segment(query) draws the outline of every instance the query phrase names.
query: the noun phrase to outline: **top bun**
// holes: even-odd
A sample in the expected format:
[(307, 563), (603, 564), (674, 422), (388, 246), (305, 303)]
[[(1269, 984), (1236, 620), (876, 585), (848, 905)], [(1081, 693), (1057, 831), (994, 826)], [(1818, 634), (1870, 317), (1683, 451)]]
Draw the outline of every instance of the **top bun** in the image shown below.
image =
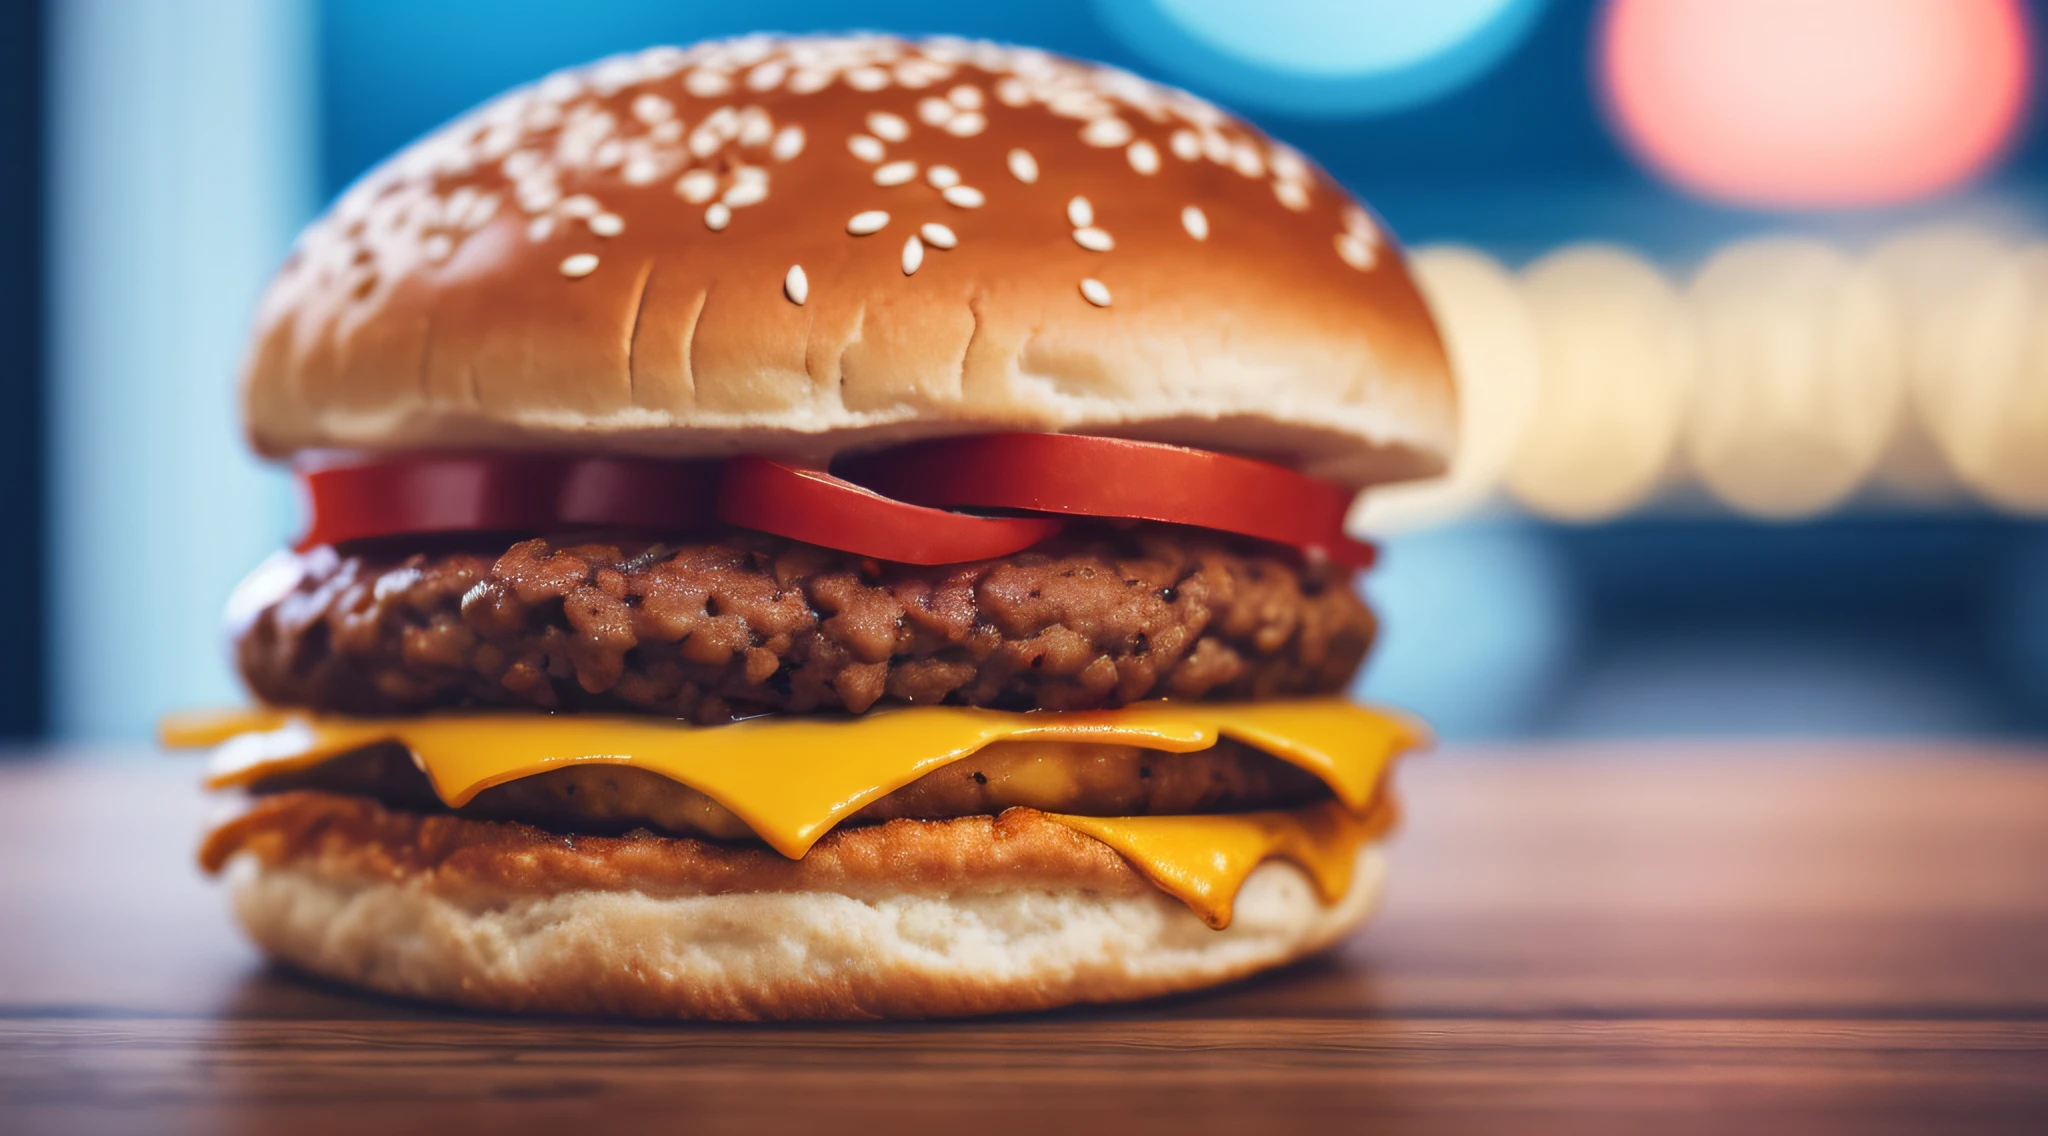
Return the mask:
[(270, 457), (310, 450), (520, 449), (686, 457), (753, 451), (812, 458), (924, 436), (1018, 429), (1085, 432), (1173, 442), (1266, 458), (1353, 485), (1431, 474), (1443, 468), (1453, 438), (1454, 396), (1439, 336), (1395, 246), (1370, 213), (1298, 153), (1189, 94), (1037, 51), (970, 42), (863, 37), (799, 39), (755, 37), (615, 57), (508, 93), (402, 151), (358, 182), (304, 233), (264, 297), (242, 382), (252, 442)]

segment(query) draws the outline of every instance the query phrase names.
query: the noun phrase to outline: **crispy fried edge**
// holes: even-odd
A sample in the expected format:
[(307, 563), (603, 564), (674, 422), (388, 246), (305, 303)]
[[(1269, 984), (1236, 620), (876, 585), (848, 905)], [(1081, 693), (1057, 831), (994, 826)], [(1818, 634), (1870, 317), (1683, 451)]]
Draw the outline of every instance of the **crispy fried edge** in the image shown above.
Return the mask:
[[(1154, 887), (1121, 853), (1034, 810), (1016, 807), (1001, 814), (932, 821), (904, 820), (835, 829), (797, 861), (764, 847), (637, 833), (614, 837), (556, 834), (522, 824), (397, 811), (368, 798), (306, 790), (263, 797), (207, 835), (198, 854), (201, 867), (216, 874), (237, 854), (249, 853), (266, 866), (303, 865), (327, 877), (390, 881), (419, 880), (431, 891), (451, 899), (470, 902), (580, 890), (633, 891), (655, 896), (818, 891), (867, 898), (910, 892), (938, 894), (1029, 888), (1078, 889), (1113, 895), (1136, 894)], [(1373, 840), (1390, 830), (1397, 817), (1391, 798), (1382, 792), (1367, 815)]]

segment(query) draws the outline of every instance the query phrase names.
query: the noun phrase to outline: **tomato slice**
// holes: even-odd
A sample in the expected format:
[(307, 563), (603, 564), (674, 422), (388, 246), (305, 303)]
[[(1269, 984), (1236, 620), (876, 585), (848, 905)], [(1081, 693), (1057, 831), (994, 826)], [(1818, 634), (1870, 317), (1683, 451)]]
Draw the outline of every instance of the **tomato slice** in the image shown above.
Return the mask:
[(910, 504), (883, 495), (822, 471), (749, 454), (727, 460), (720, 474), (715, 510), (718, 517), (728, 523), (875, 558), (924, 565), (946, 564), (998, 557), (1021, 551), (1059, 532), (1064, 522), (1053, 518), (980, 517)]
[(843, 463), (846, 475), (888, 497), (927, 506), (997, 508), (1178, 523), (1245, 535), (1316, 552), (1348, 567), (1367, 568), (1377, 556), (1374, 546), (1348, 538), (1342, 526), (1352, 495), (1341, 487), (1271, 463), (1172, 445), (1080, 435), (1008, 433), (917, 442)]
[(592, 526), (668, 533), (708, 522), (718, 464), (642, 459), (553, 457), (544, 455), (447, 455), (339, 463), (300, 471), (311, 520), (298, 548), (392, 535), (484, 531), (533, 532)]
[(842, 463), (849, 480), (799, 464), (750, 455), (714, 462), (534, 455), (437, 455), (333, 460), (301, 469), (311, 520), (299, 548), (395, 535), (486, 531), (540, 532), (597, 527), (673, 535), (714, 519), (879, 559), (921, 564), (955, 563), (1010, 555), (1059, 532), (1064, 522), (1052, 516), (979, 516), (949, 511), (960, 507), (1175, 523), (1246, 535), (1295, 547), (1351, 567), (1370, 566), (1375, 549), (1345, 536), (1341, 525), (1351, 494), (1338, 487), (1270, 463), (1168, 445), (1076, 435), (1012, 433), (921, 442)]

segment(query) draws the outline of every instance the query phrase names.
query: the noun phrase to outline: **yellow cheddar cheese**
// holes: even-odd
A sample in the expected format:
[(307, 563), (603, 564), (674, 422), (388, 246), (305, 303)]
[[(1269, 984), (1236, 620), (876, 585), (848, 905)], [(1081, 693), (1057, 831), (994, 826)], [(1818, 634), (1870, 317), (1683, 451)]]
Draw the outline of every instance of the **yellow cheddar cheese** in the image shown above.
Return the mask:
[(1048, 815), (1116, 849), (1162, 889), (1182, 899), (1214, 926), (1226, 925), (1235, 892), (1258, 862), (1279, 856), (1303, 867), (1327, 901), (1343, 895), (1365, 827), (1362, 817), (1391, 761), (1426, 737), (1413, 720), (1332, 697), (1215, 704), (1158, 702), (1099, 712), (1012, 712), (956, 707), (917, 707), (875, 711), (855, 719), (764, 717), (708, 728), (655, 718), (504, 712), (447, 713), (407, 718), (365, 719), (264, 709), (173, 716), (161, 723), (161, 740), (170, 747), (217, 746), (206, 783), (225, 789), (311, 766), (373, 743), (395, 742), (408, 748), (444, 803), (458, 808), (486, 788), (573, 763), (609, 762), (645, 769), (696, 789), (730, 810), (775, 850), (796, 859), (849, 814), (931, 772), (999, 741), (1028, 740), (1126, 744), (1178, 754), (1209, 748), (1226, 736), (1300, 767), (1329, 784), (1336, 801), (1310, 809), (1226, 815), (1107, 818)]

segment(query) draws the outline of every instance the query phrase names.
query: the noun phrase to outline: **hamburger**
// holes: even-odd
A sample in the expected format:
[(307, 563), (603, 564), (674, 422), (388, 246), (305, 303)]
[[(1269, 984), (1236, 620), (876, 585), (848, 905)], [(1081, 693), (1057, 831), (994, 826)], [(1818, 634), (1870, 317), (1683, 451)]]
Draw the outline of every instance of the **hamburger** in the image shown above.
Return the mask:
[(1365, 917), (1381, 887), (1390, 763), (1422, 738), (1418, 724), (1343, 699), (1377, 627), (1351, 582), (1374, 551), (1343, 533), (1345, 507), (1361, 488), (1440, 472), (1452, 440), (1453, 394), (1440, 341), (1397, 249), (1371, 214), (1299, 154), (1189, 94), (1033, 49), (867, 37), (742, 39), (614, 57), (507, 93), (403, 150), (349, 189), (303, 233), (261, 302), (241, 384), (253, 447), (292, 468), (308, 505), (304, 538), (257, 568), (229, 602), (234, 659), (257, 705), (166, 720), (168, 745), (213, 747), (208, 785), (239, 796), (199, 856), (229, 880), (238, 920), (264, 952), (304, 971), (391, 994), (506, 1010), (731, 1019), (960, 1016), (1137, 998), (1223, 983), (1324, 948)]

